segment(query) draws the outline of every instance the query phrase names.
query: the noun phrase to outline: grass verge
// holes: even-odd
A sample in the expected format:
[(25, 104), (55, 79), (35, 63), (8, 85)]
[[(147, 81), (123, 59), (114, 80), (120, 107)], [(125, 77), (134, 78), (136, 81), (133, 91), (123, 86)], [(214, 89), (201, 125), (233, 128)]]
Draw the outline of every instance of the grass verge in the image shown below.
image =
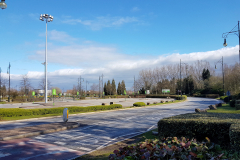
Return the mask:
[(236, 110), (235, 107), (231, 107), (229, 104), (229, 103), (225, 104), (222, 104), (222, 107), (217, 107), (217, 110), (207, 110), (207, 112), (212, 113), (227, 113), (236, 114), (240, 114), (240, 110)]
[[(5, 121), (20, 120), (26, 119), (39, 118), (47, 117), (62, 116), (62, 113), (55, 113), (57, 114), (53, 114), (37, 115), (26, 116), (10, 117), (2, 117), (0, 120), (1, 121)], [(187, 101), (185, 100), (177, 100), (173, 102), (162, 103), (152, 104), (144, 106), (141, 107), (144, 107), (153, 106), (166, 104), (177, 103)], [(132, 108), (135, 106), (129, 106), (131, 107), (117, 108), (111, 110), (119, 110), (128, 108)], [(87, 112), (76, 112), (72, 113), (69, 113), (69, 115), (74, 114), (89, 113)], [(89, 111), (92, 112), (99, 112), (99, 110), (97, 111)], [(109, 110), (103, 110), (106, 111), (111, 111)], [(75, 106), (70, 106), (73, 107), (77, 107)], [(101, 109), (100, 111), (102, 111)]]

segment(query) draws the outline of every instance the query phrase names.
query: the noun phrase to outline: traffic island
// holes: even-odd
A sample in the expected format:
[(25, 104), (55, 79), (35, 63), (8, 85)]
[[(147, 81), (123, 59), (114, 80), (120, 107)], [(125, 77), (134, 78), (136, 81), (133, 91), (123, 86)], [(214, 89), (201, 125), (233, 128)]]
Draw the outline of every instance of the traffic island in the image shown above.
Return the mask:
[(64, 130), (76, 128), (80, 126), (80, 124), (76, 122), (60, 122), (56, 123), (52, 123), (40, 125), (33, 126), (27, 127), (18, 128), (9, 130), (1, 130), (0, 133), (0, 141), (2, 141), (14, 139), (24, 138), (29, 137), (36, 136), (44, 134), (56, 132)]

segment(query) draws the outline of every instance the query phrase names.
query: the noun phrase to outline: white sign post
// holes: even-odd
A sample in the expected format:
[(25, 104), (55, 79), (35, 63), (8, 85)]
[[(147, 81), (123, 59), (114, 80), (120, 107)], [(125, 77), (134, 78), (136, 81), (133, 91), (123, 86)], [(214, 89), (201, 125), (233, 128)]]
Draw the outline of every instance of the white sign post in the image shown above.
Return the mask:
[(66, 122), (68, 121), (68, 108), (64, 108), (63, 113), (63, 121)]

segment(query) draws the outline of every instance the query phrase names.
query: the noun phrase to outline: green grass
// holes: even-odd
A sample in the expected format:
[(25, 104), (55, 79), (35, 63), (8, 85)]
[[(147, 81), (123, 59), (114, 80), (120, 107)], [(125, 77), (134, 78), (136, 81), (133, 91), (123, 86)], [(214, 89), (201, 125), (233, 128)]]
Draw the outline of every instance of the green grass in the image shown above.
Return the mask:
[(235, 107), (230, 107), (229, 103), (225, 104), (223, 104), (222, 107), (217, 107), (217, 110), (207, 110), (207, 112), (212, 113), (227, 113), (236, 114), (240, 114), (240, 110), (236, 110)]
[[(20, 120), (27, 119), (36, 118), (49, 117), (58, 116), (62, 116), (62, 113), (58, 113), (60, 114), (53, 114), (37, 115), (26, 116), (12, 117), (2, 117), (1, 116), (0, 121), (5, 121)], [(177, 101), (165, 103), (151, 104), (147, 106), (143, 106), (145, 107), (159, 105), (165, 104), (176, 103), (186, 101), (184, 100), (175, 100)], [(135, 106), (129, 106), (131, 107), (127, 107), (112, 109), (113, 110), (119, 110), (128, 108), (132, 108)], [(89, 112), (76, 112), (72, 113), (69, 113), (69, 115), (74, 114), (87, 113)], [(98, 111), (90, 111), (93, 112), (100, 112)], [(108, 110), (103, 110), (106, 111), (110, 111)], [(70, 106), (73, 107), (75, 106)]]
[(0, 102), (0, 104), (6, 104), (6, 102)]

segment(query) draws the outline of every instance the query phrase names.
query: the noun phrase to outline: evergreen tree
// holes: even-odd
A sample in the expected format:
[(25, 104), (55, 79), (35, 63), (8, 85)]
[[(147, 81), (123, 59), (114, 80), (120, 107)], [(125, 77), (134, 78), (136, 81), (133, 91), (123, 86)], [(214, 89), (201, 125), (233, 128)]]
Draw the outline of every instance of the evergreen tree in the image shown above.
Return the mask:
[(117, 89), (117, 94), (120, 95), (121, 95), (121, 85), (119, 81)]
[(104, 90), (106, 96), (107, 94), (107, 86), (105, 81), (104, 86)]
[(111, 86), (112, 88), (112, 95), (115, 95), (116, 93), (116, 87), (115, 80), (113, 78)]
[(121, 85), (121, 94), (124, 95), (124, 89), (126, 91), (125, 83), (124, 80), (122, 80)]
[(108, 80), (106, 88), (107, 88), (107, 94), (105, 95), (111, 95), (112, 93), (111, 85), (110, 80)]
[(208, 69), (207, 70), (204, 68), (202, 73), (202, 77), (203, 81), (207, 79), (208, 81), (210, 77), (210, 73)]

